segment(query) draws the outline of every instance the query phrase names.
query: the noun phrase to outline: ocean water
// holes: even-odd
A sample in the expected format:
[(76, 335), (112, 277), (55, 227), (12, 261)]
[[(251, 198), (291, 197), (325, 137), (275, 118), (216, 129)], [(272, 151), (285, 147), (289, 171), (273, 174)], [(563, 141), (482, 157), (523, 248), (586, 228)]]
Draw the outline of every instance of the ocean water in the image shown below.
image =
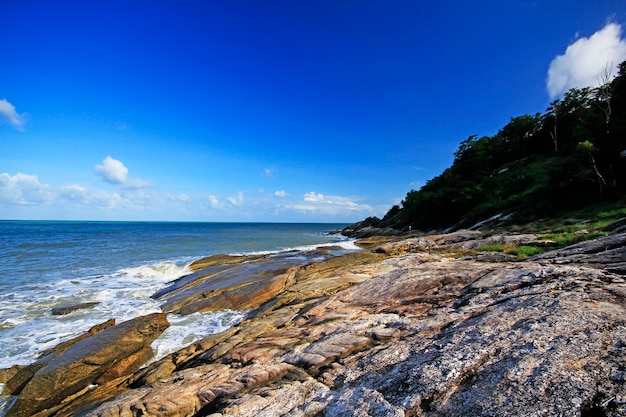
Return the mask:
[[(344, 224), (197, 223), (155, 222), (74, 222), (52, 221), (0, 221), (0, 368), (32, 363), (42, 351), (85, 332), (92, 326), (113, 317), (119, 322), (161, 310), (158, 302), (150, 298), (153, 293), (165, 287), (173, 280), (190, 272), (188, 266), (194, 260), (213, 254), (284, 253), (294, 249), (303, 251), (322, 245), (340, 245), (344, 251), (359, 250), (350, 239), (329, 232), (342, 228)], [(184, 316), (168, 315), (171, 326), (153, 345), (157, 359), (208, 335), (225, 329), (239, 322), (244, 317), (240, 311), (222, 311)], [(87, 302), (99, 302), (95, 307), (57, 316), (51, 314), (52, 308), (78, 304)]]

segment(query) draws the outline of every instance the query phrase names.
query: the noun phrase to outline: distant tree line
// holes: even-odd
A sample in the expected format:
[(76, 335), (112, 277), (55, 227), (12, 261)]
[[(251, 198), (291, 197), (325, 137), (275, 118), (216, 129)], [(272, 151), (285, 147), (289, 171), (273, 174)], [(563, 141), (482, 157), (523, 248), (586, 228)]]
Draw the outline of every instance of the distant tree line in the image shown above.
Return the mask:
[(398, 228), (411, 226), (418, 229), (427, 230), (474, 222), (499, 214), (508, 214), (518, 221), (523, 221), (555, 215), (562, 212), (603, 201), (613, 201), (626, 195), (626, 61), (617, 67), (619, 72), (613, 78), (609, 66), (599, 77), (600, 87), (574, 88), (552, 103), (543, 114), (525, 115), (513, 118), (493, 136), (471, 136), (461, 142), (452, 165), (438, 176), (428, 181), (421, 189), (409, 191), (402, 203), (391, 208), (381, 221), (382, 225)]

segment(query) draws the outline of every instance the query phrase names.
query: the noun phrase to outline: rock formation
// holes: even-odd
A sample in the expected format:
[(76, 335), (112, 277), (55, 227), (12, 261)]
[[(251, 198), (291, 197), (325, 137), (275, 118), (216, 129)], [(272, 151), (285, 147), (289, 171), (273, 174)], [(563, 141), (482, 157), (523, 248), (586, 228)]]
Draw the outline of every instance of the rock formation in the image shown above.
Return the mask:
[(249, 286), (232, 280), (238, 265), (244, 276), (261, 276), (273, 295), (256, 288), (259, 297), (247, 296), (248, 319), (222, 333), (211, 335), (130, 375), (101, 379), (96, 386), (62, 403), (60, 396), (44, 400), (24, 388), (13, 408), (30, 400), (41, 401), (37, 416), (322, 416), (621, 416), (626, 415), (626, 283), (625, 278), (626, 234), (617, 234), (546, 253), (521, 261), (509, 256), (487, 257), (467, 251), (497, 239), (519, 242), (539, 242), (535, 235), (482, 238), (477, 231), (460, 231), (453, 234), (396, 239), (369, 244), (363, 251), (304, 265), (274, 265), (267, 274), (247, 274), (267, 267), (266, 258), (233, 265), (210, 265), (158, 295), (167, 304), (181, 295), (220, 293), (219, 308), (237, 308), (240, 296), (228, 297), (227, 293)]
[(73, 397), (89, 390), (89, 384), (100, 384), (133, 372), (152, 355), (151, 343), (169, 326), (164, 313), (156, 313), (127, 321), (115, 326), (107, 326), (103, 329), (99, 328), (92, 334), (58, 351), (51, 352), (33, 364), (22, 369), (6, 383), (10, 393), (19, 394), (15, 403), (7, 413), (7, 417), (18, 416), (30, 416), (40, 411), (57, 407)]

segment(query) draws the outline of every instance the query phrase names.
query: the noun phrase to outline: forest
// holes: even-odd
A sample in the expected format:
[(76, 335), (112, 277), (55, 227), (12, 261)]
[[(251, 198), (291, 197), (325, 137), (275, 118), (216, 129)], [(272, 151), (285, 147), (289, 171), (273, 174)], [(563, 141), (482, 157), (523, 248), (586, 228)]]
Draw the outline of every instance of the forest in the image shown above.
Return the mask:
[(398, 229), (410, 227), (421, 230), (443, 229), (454, 226), (465, 227), (497, 215), (505, 217), (511, 222), (527, 222), (548, 217), (554, 217), (566, 212), (596, 204), (621, 202), (626, 194), (626, 61), (616, 67), (608, 66), (598, 77), (598, 87), (574, 88), (555, 101), (542, 113), (514, 117), (493, 136), (478, 137), (473, 135), (462, 141), (454, 155), (453, 165), (418, 189), (409, 191), (403, 201), (389, 210), (378, 225)]

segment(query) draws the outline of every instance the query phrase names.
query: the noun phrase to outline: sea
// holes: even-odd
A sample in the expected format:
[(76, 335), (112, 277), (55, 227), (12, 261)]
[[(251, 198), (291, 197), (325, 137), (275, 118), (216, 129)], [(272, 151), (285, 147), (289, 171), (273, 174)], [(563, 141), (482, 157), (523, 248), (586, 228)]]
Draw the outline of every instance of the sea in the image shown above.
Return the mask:
[[(45, 350), (85, 332), (92, 326), (112, 318), (119, 322), (160, 310), (159, 303), (149, 297), (176, 279), (191, 272), (189, 266), (192, 261), (214, 254), (268, 254), (272, 256), (295, 256), (319, 246), (339, 246), (339, 253), (358, 250), (353, 241), (337, 233), (346, 224), (146, 222), (62, 221), (0, 221), (0, 368), (31, 363)], [(244, 311), (229, 310), (194, 314), (186, 316), (167, 315), (171, 326), (153, 344), (155, 360), (213, 333), (227, 329), (243, 319)], [(96, 306), (63, 315), (52, 315), (52, 308), (97, 301)]]

